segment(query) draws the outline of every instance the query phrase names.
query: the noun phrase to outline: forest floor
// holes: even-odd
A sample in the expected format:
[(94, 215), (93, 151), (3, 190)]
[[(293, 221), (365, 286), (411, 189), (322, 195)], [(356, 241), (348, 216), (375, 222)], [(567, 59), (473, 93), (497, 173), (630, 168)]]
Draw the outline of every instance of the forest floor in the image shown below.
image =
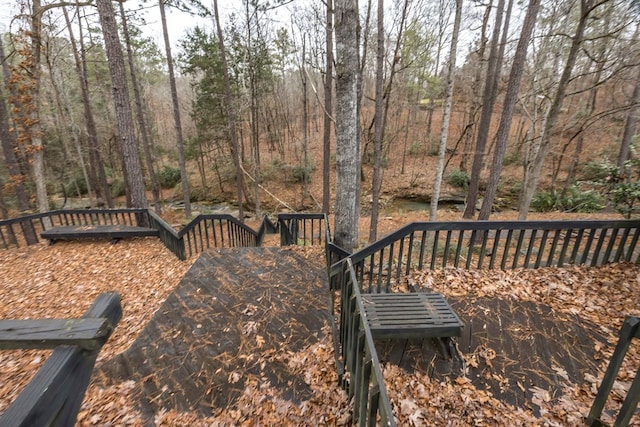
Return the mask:
[[(461, 375), (433, 378), (417, 366), (411, 369), (388, 362), (384, 366), (385, 379), (400, 425), (499, 425), (566, 426), (579, 424), (588, 412), (600, 380), (612, 353), (624, 315), (640, 315), (640, 267), (626, 263), (596, 268), (549, 268), (508, 272), (446, 270), (433, 273), (420, 273), (406, 279), (444, 293), (454, 302), (478, 307), (487, 306), (487, 301), (504, 306), (507, 311), (532, 304), (545, 307), (546, 322), (566, 323), (579, 318), (593, 338), (593, 348), (582, 350), (578, 357), (589, 357), (585, 364), (593, 369), (576, 378), (555, 360), (546, 363), (553, 371), (559, 387), (541, 387), (524, 383), (506, 376), (513, 357), (489, 339), (485, 345), (463, 354), (469, 370)], [(0, 318), (76, 317), (81, 315), (101, 291), (116, 291), (121, 293), (124, 315), (111, 339), (100, 353), (97, 368), (130, 348), (142, 330), (182, 279), (195, 259), (180, 262), (155, 238), (138, 238), (112, 245), (105, 241), (61, 242), (49, 246), (44, 243), (27, 248), (0, 252), (0, 274), (3, 290)], [(174, 409), (158, 410), (151, 424), (172, 426), (247, 425), (345, 425), (350, 421), (350, 403), (337, 384), (330, 331), (318, 331), (318, 341), (277, 360), (303, 376), (312, 394), (294, 405), (267, 381), (249, 382), (236, 406), (219, 410), (207, 418), (197, 411), (181, 412)], [(147, 425), (151, 421), (131, 402), (137, 384), (130, 379), (108, 383), (94, 380), (87, 391), (78, 419), (78, 425)], [(9, 405), (47, 357), (45, 351), (2, 351), (0, 355), (0, 413)], [(605, 419), (610, 421), (633, 378), (640, 361), (640, 345), (634, 343), (616, 384)], [(379, 235), (385, 234), (408, 222), (425, 219), (425, 212), (396, 212), (384, 215), (380, 221)], [(504, 388), (521, 389), (529, 398), (515, 403), (503, 397)], [(529, 218), (562, 219), (585, 217), (579, 214), (544, 214)], [(297, 248), (302, 256), (316, 261), (323, 257), (312, 248)], [(460, 219), (459, 212), (443, 210), (440, 220)], [(515, 211), (496, 214), (496, 219), (515, 219)], [(262, 354), (258, 349), (257, 357), (269, 364), (275, 354)], [(361, 220), (361, 235), (366, 236), (368, 217)], [(591, 218), (612, 217), (611, 213), (585, 216)], [(631, 425), (640, 425), (640, 418), (637, 414)], [(445, 277), (447, 288), (437, 288)], [(565, 353), (569, 356), (575, 351), (568, 347)]]

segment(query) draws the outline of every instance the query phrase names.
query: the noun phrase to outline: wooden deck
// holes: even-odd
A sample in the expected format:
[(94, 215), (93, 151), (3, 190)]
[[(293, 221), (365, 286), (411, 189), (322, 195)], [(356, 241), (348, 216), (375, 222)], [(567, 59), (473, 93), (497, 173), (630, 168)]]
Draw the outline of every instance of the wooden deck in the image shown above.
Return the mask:
[(153, 413), (160, 410), (197, 411), (207, 417), (217, 409), (232, 406), (245, 388), (245, 381), (257, 378), (283, 390), (283, 396), (295, 402), (309, 398), (310, 391), (304, 379), (291, 373), (286, 363), (269, 358), (270, 354), (287, 355), (317, 341), (322, 327), (330, 319), (328, 286), (322, 260), (307, 260), (293, 250), (279, 248), (224, 248), (205, 251), (194, 264), (174, 291), (160, 308), (129, 350), (106, 362), (96, 369), (96, 382), (132, 380), (136, 383), (136, 393), (140, 409), (153, 421)]
[(595, 345), (607, 346), (607, 340), (598, 333), (599, 328), (577, 316), (558, 312), (546, 305), (528, 301), (506, 300), (488, 297), (458, 298), (450, 297), (448, 301), (465, 325), (461, 337), (457, 339), (457, 350), (452, 358), (442, 358), (432, 339), (412, 339), (398, 342), (390, 340), (378, 342), (379, 358), (397, 364), (410, 371), (418, 369), (437, 377), (459, 375), (464, 369), (464, 363), (460, 358), (461, 353), (476, 362), (471, 365), (467, 364), (466, 373), (476, 387), (491, 391), (495, 397), (515, 406), (531, 407), (532, 387), (548, 390), (551, 396), (561, 395), (566, 376), (573, 383), (583, 383), (586, 374), (597, 372), (599, 365), (594, 348)]

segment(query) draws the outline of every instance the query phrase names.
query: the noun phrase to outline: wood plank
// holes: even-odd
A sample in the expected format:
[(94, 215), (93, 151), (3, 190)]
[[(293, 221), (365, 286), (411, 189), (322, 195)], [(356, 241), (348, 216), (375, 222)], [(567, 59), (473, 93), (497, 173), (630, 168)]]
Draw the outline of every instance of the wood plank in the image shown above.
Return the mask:
[[(99, 348), (87, 352), (76, 346), (60, 346), (55, 349), (43, 366), (15, 400), (0, 417), (0, 427), (25, 427), (47, 425), (55, 425), (68, 426), (74, 425), (85, 391), (88, 385)], [(112, 325), (111, 332), (122, 316), (122, 311), (119, 294), (111, 292), (99, 294), (97, 299), (85, 313), (83, 318), (104, 318)], [(108, 339), (109, 333), (104, 339)]]
[(66, 239), (91, 238), (103, 238), (118, 239), (130, 237), (155, 237), (159, 235), (158, 230), (151, 228), (131, 226), (129, 225), (74, 225), (70, 226), (57, 226), (41, 232), (41, 238), (51, 240)]
[(445, 299), (442, 294), (432, 293), (391, 293), (387, 294), (366, 294), (362, 296), (368, 323), (374, 338), (390, 338), (394, 339), (417, 338), (430, 338), (460, 336), (462, 324)]
[(49, 319), (27, 320), (0, 320), (0, 349), (53, 349), (60, 345), (75, 345), (87, 350), (94, 350), (101, 347), (105, 339), (113, 329), (111, 323), (106, 318), (82, 318), (80, 319)]

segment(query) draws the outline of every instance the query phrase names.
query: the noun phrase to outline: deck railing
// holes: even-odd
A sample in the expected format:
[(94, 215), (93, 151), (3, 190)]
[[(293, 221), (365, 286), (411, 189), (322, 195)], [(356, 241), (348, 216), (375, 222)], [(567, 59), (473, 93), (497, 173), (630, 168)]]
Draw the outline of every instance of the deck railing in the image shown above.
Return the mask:
[(178, 235), (183, 238), (187, 256), (191, 256), (197, 254), (210, 247), (235, 247), (258, 246), (259, 242), (258, 233), (239, 221), (234, 216), (223, 214), (209, 214), (205, 215), (199, 215), (180, 231)]
[(121, 209), (89, 209), (59, 210), (36, 214), (0, 221), (0, 248), (8, 249), (39, 243), (41, 231), (51, 227), (77, 225), (95, 226), (100, 225), (124, 225), (157, 228), (160, 240), (180, 259), (184, 260), (199, 253), (208, 248), (217, 247), (260, 246), (265, 233), (275, 233), (279, 228), (265, 216), (258, 232), (248, 227), (231, 215), (219, 214), (199, 215), (179, 231), (175, 229), (152, 210), (123, 208)]
[(618, 261), (638, 262), (640, 254), (638, 243), (640, 236), (640, 220), (603, 221), (593, 220), (569, 221), (487, 221), (465, 222), (419, 222), (408, 224), (351, 256), (361, 288), (365, 292), (378, 292), (389, 291), (391, 283), (414, 270), (454, 267), (469, 269), (496, 269), (537, 268), (545, 266), (584, 265), (595, 266)]
[[(368, 426), (375, 425), (392, 426), (396, 425), (372, 335), (365, 315), (365, 311), (353, 265), (350, 259), (346, 258), (339, 264), (340, 268), (334, 269), (332, 280), (338, 284), (340, 294), (339, 301), (339, 344), (336, 349), (339, 381), (354, 403), (353, 416), (360, 426)], [(336, 304), (334, 298), (336, 293), (332, 291), (332, 311)]]
[(289, 213), (285, 214), (278, 214), (278, 222), (281, 238), (281, 246), (298, 245), (304, 246), (309, 245), (319, 245), (326, 244), (327, 240), (328, 225), (326, 215), (322, 213)]
[(81, 225), (117, 225), (146, 226), (150, 221), (150, 215), (148, 209), (74, 209), (72, 210), (56, 210), (44, 213), (38, 213), (0, 221), (0, 247), (5, 249), (14, 248), (35, 244), (40, 241), (40, 233), (47, 228), (58, 226)]
[(110, 336), (122, 316), (120, 298), (117, 293), (105, 293), (99, 296), (81, 319), (10, 320), (0, 320), (0, 349), (54, 349), (49, 357), (24, 389), (0, 417), (0, 427), (61, 426), (74, 426), (98, 353)]
[[(360, 426), (370, 426), (375, 425), (392, 426), (396, 425), (372, 335), (364, 313), (364, 308), (352, 263), (348, 257), (352, 254), (333, 243), (326, 215), (322, 213), (291, 213), (278, 215), (282, 246), (297, 245), (324, 245), (326, 257), (331, 297), (331, 306), (334, 350), (339, 382), (354, 402), (353, 416)], [(339, 304), (339, 322), (335, 310)], [(335, 300), (339, 291), (339, 300)]]

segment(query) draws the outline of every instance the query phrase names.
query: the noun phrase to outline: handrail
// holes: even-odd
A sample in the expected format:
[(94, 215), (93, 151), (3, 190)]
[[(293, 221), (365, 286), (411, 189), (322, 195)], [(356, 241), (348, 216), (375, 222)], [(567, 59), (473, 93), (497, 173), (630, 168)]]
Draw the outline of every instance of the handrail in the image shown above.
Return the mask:
[[(120, 208), (116, 209), (65, 209), (33, 214), (0, 221), (0, 246), (6, 249), (40, 243), (39, 233), (50, 227), (76, 225), (125, 225), (149, 227), (156, 229), (161, 240), (179, 259), (184, 260), (189, 256), (194, 255), (211, 246), (260, 246), (265, 233), (273, 233), (278, 231), (278, 226), (264, 216), (259, 231), (255, 231), (229, 214), (207, 214), (199, 215), (178, 232), (174, 228), (152, 210), (135, 208)], [(212, 226), (216, 220), (218, 227), (213, 231)], [(213, 234), (207, 236), (208, 231)]]
[[(56, 426), (73, 426), (75, 422), (99, 352), (110, 336), (122, 316), (122, 312), (119, 294), (112, 292), (101, 294), (80, 319), (69, 319), (65, 322), (41, 320), (33, 320), (26, 328), (32, 336), (36, 325), (45, 325), (40, 335), (50, 337), (35, 341), (21, 335), (5, 339), (0, 335), (1, 348), (52, 348), (56, 343), (55, 349), (30, 382), (0, 417), (0, 427)], [(94, 337), (84, 337), (80, 339), (69, 332), (70, 326), (75, 322), (89, 322), (101, 326), (94, 330)], [(56, 330), (50, 327), (57, 322), (64, 326)], [(78, 329), (88, 333), (85, 325)], [(8, 335), (16, 335), (9, 330)]]
[(148, 209), (137, 209), (121, 208), (119, 209), (74, 209), (58, 210), (21, 216), (16, 218), (0, 220), (0, 247), (6, 249), (37, 244), (40, 240), (39, 233), (51, 227), (75, 225), (120, 225), (147, 226), (150, 221)]
[[(372, 335), (368, 323), (354, 268), (350, 258), (346, 258), (341, 262), (342, 268), (336, 274), (336, 278), (340, 285), (339, 362), (339, 382), (347, 391), (350, 398), (354, 398), (353, 416), (361, 426), (368, 425), (375, 425), (378, 418), (381, 425), (388, 426), (396, 425)], [(332, 308), (334, 305), (335, 292), (332, 292)], [(343, 373), (343, 369), (349, 373), (348, 380)]]
[(149, 209), (150, 226), (158, 231), (158, 236), (165, 246), (170, 250), (181, 260), (187, 260), (186, 251), (183, 237), (169, 224), (155, 212)]
[(415, 269), (453, 267), (494, 269), (537, 268), (544, 266), (562, 266), (567, 264), (595, 266), (618, 261), (637, 262), (640, 258), (637, 247), (640, 236), (640, 220), (576, 220), (572, 221), (500, 221), (418, 222), (410, 223), (355, 253), (351, 257), (361, 286), (371, 292), (380, 292), (384, 289), (388, 290), (392, 279), (397, 279)]
[(322, 244), (327, 242), (331, 234), (327, 234), (329, 228), (326, 214), (322, 213), (282, 213), (278, 215), (278, 221), (281, 237), (281, 246), (298, 245), (308, 245)]

